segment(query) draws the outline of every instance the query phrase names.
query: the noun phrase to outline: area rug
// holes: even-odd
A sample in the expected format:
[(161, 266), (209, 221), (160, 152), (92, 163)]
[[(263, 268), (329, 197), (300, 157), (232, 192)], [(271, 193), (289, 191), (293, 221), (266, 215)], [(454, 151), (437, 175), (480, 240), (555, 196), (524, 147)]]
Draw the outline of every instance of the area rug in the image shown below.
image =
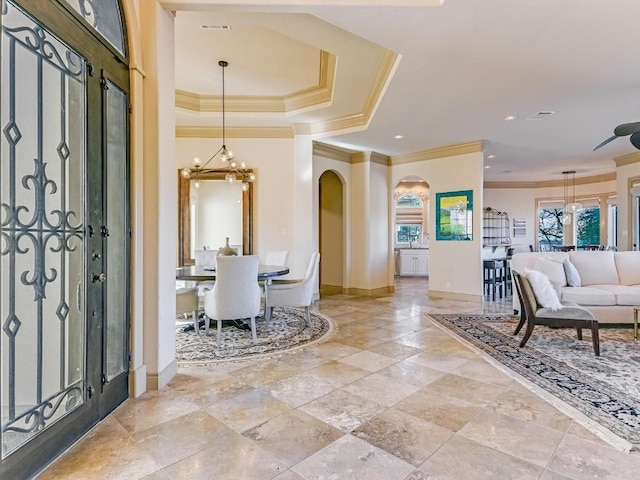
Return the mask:
[(176, 358), (179, 366), (207, 365), (214, 363), (271, 357), (294, 351), (317, 344), (327, 339), (335, 328), (334, 322), (328, 317), (316, 312), (311, 312), (311, 326), (306, 325), (304, 310), (295, 308), (274, 308), (271, 320), (267, 323), (263, 317), (256, 317), (256, 323), (258, 342), (254, 344), (251, 337), (251, 331), (238, 328), (232, 325), (226, 326), (222, 329), (220, 349), (217, 345), (217, 337), (216, 322), (212, 322), (209, 335), (205, 335), (204, 327), (198, 336), (194, 331), (178, 327), (176, 331)]
[(427, 316), (440, 326), (452, 332), (465, 343), (471, 346), (490, 362), (547, 400), (559, 409), (620, 450), (625, 451), (640, 449), (640, 341), (633, 341), (632, 330), (600, 328), (601, 357), (595, 357), (590, 337), (590, 332), (583, 330), (584, 341), (577, 340), (575, 329), (552, 329), (537, 325), (525, 348), (518, 348), (525, 329), (517, 336), (513, 335), (518, 319), (504, 315), (431, 314)]

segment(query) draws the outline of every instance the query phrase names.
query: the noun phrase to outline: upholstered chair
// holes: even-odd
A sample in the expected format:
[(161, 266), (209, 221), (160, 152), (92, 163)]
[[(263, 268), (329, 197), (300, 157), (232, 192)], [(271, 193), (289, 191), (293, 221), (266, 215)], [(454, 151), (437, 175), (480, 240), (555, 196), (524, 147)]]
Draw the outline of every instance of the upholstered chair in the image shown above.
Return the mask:
[(265, 320), (270, 321), (274, 307), (305, 307), (306, 319), (307, 325), (310, 325), (310, 306), (313, 302), (313, 297), (317, 278), (320, 254), (316, 252), (313, 252), (309, 261), (305, 277), (298, 280), (273, 280), (270, 284), (266, 285), (265, 300)]
[[(212, 268), (216, 268), (217, 257), (218, 249), (208, 249), (206, 250), (195, 250), (194, 253), (195, 261), (195, 265), (200, 266), (206, 266)], [(211, 289), (216, 281), (212, 280), (208, 280), (206, 281), (197, 282), (198, 294), (201, 297), (203, 297), (205, 289)]]
[(208, 332), (209, 319), (217, 320), (217, 342), (220, 347), (222, 322), (224, 320), (250, 319), (253, 343), (257, 343), (257, 336), (255, 318), (260, 312), (261, 298), (261, 292), (258, 283), (258, 274), (259, 258), (255, 255), (248, 256), (221, 256), (217, 258), (216, 275), (216, 281), (212, 288), (204, 291), (204, 308), (207, 319), (205, 328)]
[(192, 318), (196, 334), (199, 334), (199, 323), (198, 316), (199, 302), (196, 288), (180, 288), (176, 290), (176, 315), (190, 315)]

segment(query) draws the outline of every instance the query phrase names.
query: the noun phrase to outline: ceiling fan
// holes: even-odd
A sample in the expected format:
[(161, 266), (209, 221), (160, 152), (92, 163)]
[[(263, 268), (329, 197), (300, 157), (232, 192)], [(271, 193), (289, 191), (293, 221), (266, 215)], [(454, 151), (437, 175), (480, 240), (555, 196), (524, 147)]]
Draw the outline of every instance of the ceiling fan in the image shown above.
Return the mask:
[(600, 144), (594, 148), (594, 151), (600, 148), (614, 140), (619, 137), (628, 136), (630, 135), (630, 142), (636, 149), (640, 150), (640, 122), (634, 122), (618, 125), (614, 130), (614, 135), (604, 141)]

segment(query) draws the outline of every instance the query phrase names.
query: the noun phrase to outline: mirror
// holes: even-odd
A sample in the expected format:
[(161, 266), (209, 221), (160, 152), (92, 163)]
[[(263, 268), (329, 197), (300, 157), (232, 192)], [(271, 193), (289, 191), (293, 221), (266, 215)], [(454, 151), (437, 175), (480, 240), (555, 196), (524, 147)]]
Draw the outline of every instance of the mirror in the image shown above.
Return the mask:
[[(203, 197), (194, 191), (194, 178), (188, 179), (183, 177), (179, 168), (178, 172), (179, 188), (179, 218), (178, 259), (181, 265), (193, 265), (195, 262), (192, 251), (196, 249), (201, 249), (205, 246), (212, 249), (217, 249), (224, 245), (224, 237), (230, 236), (230, 244), (237, 242), (229, 232), (217, 233), (214, 237), (218, 240), (206, 240), (203, 232), (206, 228), (201, 228), (195, 224), (197, 218), (209, 212), (220, 220), (220, 215), (215, 213), (215, 209), (212, 205), (200, 204), (198, 197)], [(241, 229), (242, 247), (242, 255), (249, 255), (253, 253), (252, 234), (253, 223), (252, 219), (253, 191), (253, 183), (248, 183), (249, 189), (241, 190), (241, 182), (237, 181), (230, 185), (224, 178), (228, 171), (227, 169), (202, 171), (198, 176), (203, 193), (210, 192), (205, 196), (215, 198), (215, 191), (219, 195), (227, 195), (223, 192), (231, 192), (232, 198), (225, 199), (223, 208), (230, 214), (235, 215), (235, 208), (232, 204), (238, 202), (238, 195), (241, 196), (241, 204), (238, 209), (241, 215), (241, 220), (231, 219), (229, 223), (229, 229)], [(216, 189), (215, 184), (223, 188)], [(231, 188), (237, 185), (237, 189)]]

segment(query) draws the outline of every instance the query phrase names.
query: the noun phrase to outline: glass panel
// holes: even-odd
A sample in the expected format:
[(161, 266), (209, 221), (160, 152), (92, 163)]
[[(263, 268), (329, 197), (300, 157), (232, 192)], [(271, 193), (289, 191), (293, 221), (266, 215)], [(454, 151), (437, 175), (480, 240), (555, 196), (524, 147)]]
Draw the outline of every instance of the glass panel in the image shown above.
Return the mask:
[(106, 99), (106, 134), (107, 138), (106, 173), (106, 186), (108, 202), (106, 208), (106, 224), (109, 230), (106, 255), (107, 266), (106, 270), (107, 276), (105, 312), (106, 320), (106, 373), (109, 380), (126, 370), (128, 362), (126, 332), (128, 304), (125, 285), (127, 277), (127, 245), (128, 241), (127, 204), (127, 101), (126, 94), (111, 82), (107, 82)]
[(564, 232), (562, 218), (564, 213), (562, 208), (548, 208), (540, 207), (539, 213), (538, 243), (541, 251), (548, 251), (552, 245), (562, 245), (563, 243)]
[(122, 17), (118, 0), (67, 0), (67, 3), (77, 11), (99, 33), (125, 57), (125, 46), (122, 21)]
[(84, 173), (86, 142), (85, 61), (10, 2), (3, 2), (2, 35), (2, 86), (0, 182), (0, 296), (1, 376), (0, 389), (2, 457), (6, 456), (83, 403), (85, 396), (85, 323), (83, 286), (84, 272)]
[(423, 205), (422, 200), (418, 196), (411, 194), (407, 194), (398, 198), (396, 203), (397, 207), (422, 207)]
[(582, 209), (575, 214), (576, 220), (576, 230), (577, 246), (584, 246), (588, 245), (593, 246), (600, 246), (600, 207), (591, 207)]
[(422, 232), (421, 234), (422, 224), (398, 224), (396, 230), (396, 243), (404, 243), (415, 242), (422, 238)]

